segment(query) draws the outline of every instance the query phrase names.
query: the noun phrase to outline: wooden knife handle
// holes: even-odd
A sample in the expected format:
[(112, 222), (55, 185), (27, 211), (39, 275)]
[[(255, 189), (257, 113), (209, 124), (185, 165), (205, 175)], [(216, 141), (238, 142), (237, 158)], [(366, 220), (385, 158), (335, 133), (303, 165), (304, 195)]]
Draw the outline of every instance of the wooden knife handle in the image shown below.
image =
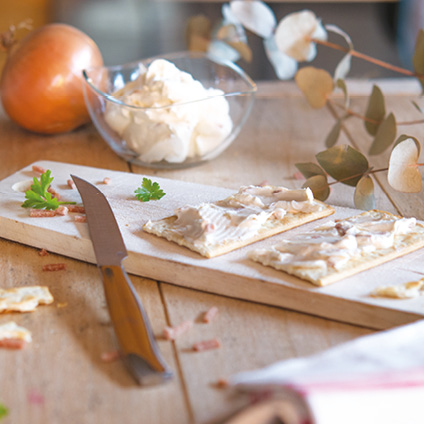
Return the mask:
[(152, 374), (162, 374), (162, 379), (170, 378), (171, 374), (161, 356), (154, 337), (147, 315), (127, 274), (122, 266), (101, 266), (99, 267), (103, 280), (106, 299), (111, 319), (122, 351), (126, 358), (130, 360), (130, 369), (137, 374), (143, 374), (135, 378), (140, 381), (140, 378), (155, 380)]

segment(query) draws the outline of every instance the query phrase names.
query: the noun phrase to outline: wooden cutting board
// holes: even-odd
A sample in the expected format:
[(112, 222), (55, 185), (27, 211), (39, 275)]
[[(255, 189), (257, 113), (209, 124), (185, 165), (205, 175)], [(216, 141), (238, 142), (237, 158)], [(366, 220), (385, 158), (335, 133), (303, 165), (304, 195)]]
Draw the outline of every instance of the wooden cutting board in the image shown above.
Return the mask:
[[(167, 194), (160, 201), (140, 202), (134, 196), (134, 191), (142, 182), (143, 175), (126, 173), (48, 161), (42, 161), (35, 164), (51, 171), (54, 178), (52, 185), (62, 196), (62, 200), (71, 200), (81, 203), (78, 192), (69, 188), (66, 183), (72, 173), (94, 184), (106, 195), (115, 214), (130, 256), (124, 262), (125, 269), (130, 273), (182, 286), (246, 300), (282, 307), (331, 319), (378, 329), (383, 329), (420, 319), (424, 316), (424, 296), (409, 300), (374, 298), (369, 295), (376, 286), (400, 284), (421, 278), (424, 274), (424, 249), (361, 273), (327, 287), (316, 287), (297, 278), (250, 261), (246, 256), (252, 245), (213, 259), (207, 259), (185, 248), (144, 232), (141, 227), (149, 219), (155, 220), (171, 215), (177, 207), (225, 198), (235, 190), (154, 177)], [(74, 214), (50, 218), (30, 218), (27, 210), (20, 207), (24, 200), (24, 192), (29, 186), (33, 177), (38, 175), (32, 169), (32, 164), (0, 182), (0, 237), (88, 262), (95, 263), (94, 254), (86, 223), (75, 223)], [(277, 243), (281, 239), (297, 232), (316, 226), (315, 222), (256, 243), (255, 248)], [(342, 218), (361, 212), (353, 209), (336, 207), (336, 214), (326, 219)], [(103, 184), (104, 177), (111, 178), (111, 184)]]

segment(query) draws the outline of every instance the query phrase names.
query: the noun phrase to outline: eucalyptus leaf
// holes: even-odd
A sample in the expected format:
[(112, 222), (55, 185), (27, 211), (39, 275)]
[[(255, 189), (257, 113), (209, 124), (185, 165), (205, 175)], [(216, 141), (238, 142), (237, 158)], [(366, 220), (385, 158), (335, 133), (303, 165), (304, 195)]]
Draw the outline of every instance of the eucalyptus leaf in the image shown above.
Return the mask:
[(307, 179), (302, 186), (304, 188), (309, 187), (312, 191), (315, 199), (322, 201), (325, 201), (329, 197), (330, 193), (330, 188), (326, 176), (320, 175), (316, 175)]
[(333, 80), (330, 74), (325, 70), (307, 66), (309, 67), (300, 68), (295, 77), (296, 84), (306, 97), (310, 105), (314, 108), (320, 108), (324, 107), (330, 94), (332, 93), (334, 86)]
[(243, 59), (247, 62), (251, 62), (252, 58), (252, 52), (249, 46), (243, 42), (241, 41), (227, 41), (227, 44), (237, 51)]
[(424, 92), (424, 34), (424, 30), (420, 29), (417, 36), (414, 53), (412, 61), (414, 69), (416, 73), (423, 76), (422, 78), (417, 78)]
[(344, 38), (350, 50), (353, 50), (354, 46), (350, 36), (347, 33), (337, 26), (332, 24), (329, 24), (325, 25), (325, 29), (329, 32), (332, 32), (341, 36)]
[(420, 113), (424, 113), (424, 112), (420, 105), (414, 101), (411, 101), (413, 105)]
[(386, 113), (384, 96), (380, 88), (376, 85), (374, 85), (371, 94), (369, 98), (366, 112), (364, 116), (374, 122), (364, 121), (365, 127), (367, 131), (370, 135), (376, 135), (381, 122), (383, 121)]
[(356, 186), (354, 196), (354, 203), (356, 208), (364, 210), (368, 210), (375, 209), (376, 206), (374, 192), (374, 184), (372, 178), (368, 175), (366, 175), (361, 178)]
[(350, 101), (349, 97), (346, 83), (344, 79), (339, 79), (341, 78), (337, 79), (336, 80), (336, 88), (340, 88), (343, 91), (344, 95), (344, 100), (345, 108), (347, 109), (349, 106)]
[(342, 120), (338, 119), (335, 124), (332, 128), (325, 141), (325, 143), (326, 147), (330, 147), (334, 146), (337, 142), (340, 135), (341, 130)]
[(271, 8), (261, 1), (249, 0), (250, 1), (240, 0), (231, 0), (230, 7), (233, 15), (249, 30), (263, 38), (268, 38), (273, 32), (277, 24), (275, 15)]
[(213, 40), (209, 45), (207, 54), (210, 58), (214, 59), (223, 60), (227, 60), (233, 62), (235, 62), (240, 59), (240, 55), (238, 51), (233, 48), (223, 41)]
[(396, 140), (394, 144), (393, 148), (397, 146), (400, 143), (408, 139), (412, 139), (414, 142), (418, 150), (417, 154), (417, 158), (419, 158), (420, 154), (421, 146), (417, 138), (416, 137), (404, 134), (401, 134)]
[(396, 132), (397, 130), (395, 117), (391, 112), (387, 117), (382, 123), (379, 127), (377, 133), (369, 150), (369, 155), (376, 155), (381, 153), (385, 151), (394, 141), (396, 137)]
[(317, 160), (324, 170), (332, 177), (338, 181), (350, 186), (355, 186), (369, 168), (368, 160), (363, 154), (347, 145), (340, 145), (338, 146), (334, 146), (316, 155)]
[(312, 162), (307, 162), (305, 163), (299, 163), (295, 164), (296, 167), (302, 174), (307, 179), (316, 175), (319, 175), (326, 176), (326, 174), (324, 170), (318, 165)]
[(334, 76), (334, 80), (336, 81), (345, 79), (349, 73), (351, 68), (351, 61), (352, 57), (350, 53), (347, 53), (341, 60), (338, 64), (335, 70)]
[(277, 76), (281, 80), (285, 80), (292, 79), (295, 75), (297, 71), (298, 67), (297, 61), (285, 54), (279, 50), (276, 44), (275, 38), (272, 34), (271, 36), (263, 40), (264, 48), (267, 56), (269, 60), (272, 65)]
[(391, 187), (398, 191), (409, 193), (415, 193), (421, 191), (422, 187), (422, 181), (420, 172), (417, 165), (420, 154), (420, 144), (416, 139), (411, 137), (403, 140), (396, 144), (392, 151), (389, 162), (388, 177), (388, 181)]
[(211, 37), (211, 27), (212, 29), (211, 21), (206, 16), (202, 15), (198, 15), (190, 18), (187, 23), (185, 32), (187, 48), (191, 51), (201, 51), (206, 52), (208, 49)]

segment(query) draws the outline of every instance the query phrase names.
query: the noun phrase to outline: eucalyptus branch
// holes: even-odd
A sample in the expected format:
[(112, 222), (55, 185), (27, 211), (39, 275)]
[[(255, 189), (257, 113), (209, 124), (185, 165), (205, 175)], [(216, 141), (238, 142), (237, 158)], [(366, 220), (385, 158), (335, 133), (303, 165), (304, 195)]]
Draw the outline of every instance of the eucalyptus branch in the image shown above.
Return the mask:
[(352, 56), (356, 57), (374, 64), (381, 67), (407, 76), (414, 77), (421, 79), (424, 79), (424, 75), (418, 74), (407, 69), (396, 66), (357, 51), (325, 40), (315, 39), (317, 38), (308, 37), (307, 40), (312, 42), (318, 44), (337, 50), (341, 51)]

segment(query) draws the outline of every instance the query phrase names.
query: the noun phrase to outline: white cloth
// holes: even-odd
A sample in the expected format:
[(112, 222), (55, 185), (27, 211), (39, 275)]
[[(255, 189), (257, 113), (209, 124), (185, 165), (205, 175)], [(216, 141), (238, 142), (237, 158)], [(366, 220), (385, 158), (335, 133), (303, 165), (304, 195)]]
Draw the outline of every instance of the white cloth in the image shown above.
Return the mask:
[(424, 319), (414, 323), (359, 338), (310, 357), (292, 359), (276, 363), (263, 369), (240, 373), (229, 378), (229, 385), (239, 390), (256, 393), (256, 398), (283, 398), (297, 414), (290, 413), (287, 423), (342, 424), (424, 424)]

